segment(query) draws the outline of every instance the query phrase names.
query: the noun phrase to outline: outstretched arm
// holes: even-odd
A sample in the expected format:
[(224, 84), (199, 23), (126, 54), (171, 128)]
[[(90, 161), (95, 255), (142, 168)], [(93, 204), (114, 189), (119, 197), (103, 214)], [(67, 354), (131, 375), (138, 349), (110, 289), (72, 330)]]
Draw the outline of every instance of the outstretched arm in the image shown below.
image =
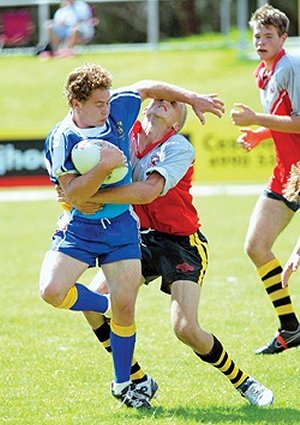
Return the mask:
[(270, 114), (258, 113), (249, 107), (243, 104), (239, 103), (235, 103), (234, 106), (230, 113), (233, 124), (238, 126), (247, 127), (252, 125), (256, 125), (267, 128), (267, 129), (287, 133), (300, 133), (300, 115), (291, 116), (287, 115), (276, 115)]
[[(237, 141), (243, 149), (249, 152), (254, 148), (262, 141), (273, 137), (272, 136), (270, 129), (263, 126), (255, 130), (250, 128), (244, 128), (240, 129), (242, 134), (238, 137)], [(256, 112), (250, 108), (242, 104), (234, 104), (235, 108), (230, 111), (231, 120), (234, 125), (245, 127), (254, 124), (256, 119)]]
[(205, 95), (174, 85), (158, 81), (145, 80), (133, 84), (133, 86), (140, 94), (143, 101), (148, 98), (155, 99), (163, 99), (169, 101), (176, 101), (185, 103), (190, 105), (202, 124), (205, 124), (205, 120), (204, 113), (208, 112), (220, 117), (225, 112), (224, 107), (224, 102), (215, 94), (205, 94)]

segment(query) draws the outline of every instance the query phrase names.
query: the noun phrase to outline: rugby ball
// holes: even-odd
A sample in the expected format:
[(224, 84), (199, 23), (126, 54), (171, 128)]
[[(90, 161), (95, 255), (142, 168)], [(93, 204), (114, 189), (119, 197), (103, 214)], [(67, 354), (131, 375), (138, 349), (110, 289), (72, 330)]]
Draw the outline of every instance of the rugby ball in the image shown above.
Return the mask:
[[(112, 150), (116, 147), (111, 143), (106, 141), (96, 140), (95, 141), (89, 140), (82, 140), (73, 147), (71, 154), (72, 161), (77, 171), (82, 175), (83, 175), (90, 171), (101, 159), (102, 142), (105, 142)], [(106, 184), (112, 184), (117, 182), (123, 179), (128, 171), (127, 165), (122, 167), (118, 167), (112, 170), (107, 176), (103, 183)]]

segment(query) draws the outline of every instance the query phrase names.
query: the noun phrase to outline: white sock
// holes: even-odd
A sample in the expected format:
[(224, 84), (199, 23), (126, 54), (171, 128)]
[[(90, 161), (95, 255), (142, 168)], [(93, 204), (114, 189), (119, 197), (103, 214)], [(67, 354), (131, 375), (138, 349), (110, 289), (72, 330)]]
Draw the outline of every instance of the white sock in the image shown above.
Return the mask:
[(131, 381), (127, 381), (125, 382), (119, 383), (113, 382), (113, 392), (116, 394), (121, 394), (122, 390), (131, 384)]
[(109, 293), (107, 294), (101, 294), (104, 295), (106, 297), (107, 297), (108, 302), (108, 306), (106, 311), (102, 314), (108, 318), (111, 318), (112, 317), (111, 304), (110, 295)]

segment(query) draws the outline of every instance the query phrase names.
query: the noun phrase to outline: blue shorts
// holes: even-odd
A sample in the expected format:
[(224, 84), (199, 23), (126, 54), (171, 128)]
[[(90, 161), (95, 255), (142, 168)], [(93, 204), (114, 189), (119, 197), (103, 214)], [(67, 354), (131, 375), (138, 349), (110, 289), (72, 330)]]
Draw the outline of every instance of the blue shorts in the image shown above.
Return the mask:
[(137, 220), (130, 211), (126, 212), (114, 218), (109, 219), (93, 220), (80, 217), (73, 217), (64, 229), (60, 229), (56, 230), (52, 238), (52, 243), (49, 250), (58, 251), (84, 262), (91, 267), (95, 267), (98, 261), (99, 266), (113, 262), (128, 259), (140, 259), (141, 257), (139, 232)]
[(72, 27), (63, 25), (54, 25), (53, 27), (53, 31), (60, 40), (63, 41), (71, 36), (72, 32)]
[[(74, 30), (74, 28), (70, 26), (60, 25), (59, 26), (58, 24), (53, 26), (53, 31), (59, 39), (60, 41), (64, 41), (71, 36), (71, 35)], [(93, 38), (95, 31), (93, 26), (88, 24), (82, 23), (78, 25), (77, 30), (79, 33), (81, 38), (86, 42)]]

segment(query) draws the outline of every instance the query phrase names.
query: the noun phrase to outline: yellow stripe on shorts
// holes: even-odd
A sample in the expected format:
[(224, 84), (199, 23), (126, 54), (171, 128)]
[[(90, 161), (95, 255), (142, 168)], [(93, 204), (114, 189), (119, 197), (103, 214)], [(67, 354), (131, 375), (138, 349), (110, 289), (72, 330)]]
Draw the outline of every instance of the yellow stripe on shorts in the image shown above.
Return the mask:
[(199, 255), (202, 261), (202, 268), (199, 276), (198, 283), (201, 285), (203, 281), (204, 276), (207, 269), (208, 261), (207, 251), (203, 248), (206, 247), (206, 250), (208, 249), (208, 243), (202, 242), (199, 237), (199, 236), (197, 232), (195, 233), (189, 237), (190, 241), (190, 245), (196, 247), (199, 253)]

